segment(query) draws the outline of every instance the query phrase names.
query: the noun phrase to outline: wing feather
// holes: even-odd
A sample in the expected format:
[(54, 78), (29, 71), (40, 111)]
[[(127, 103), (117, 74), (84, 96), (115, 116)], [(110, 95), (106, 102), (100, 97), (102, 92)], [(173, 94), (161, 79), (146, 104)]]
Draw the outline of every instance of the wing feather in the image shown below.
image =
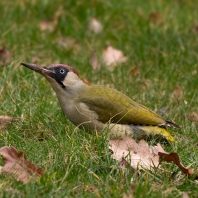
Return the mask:
[(102, 86), (97, 85), (93, 85), (88, 88), (86, 92), (83, 93), (77, 98), (78, 102), (82, 102), (86, 104), (89, 108), (91, 110), (97, 113), (98, 117), (98, 120), (104, 123), (110, 122), (111, 123), (129, 124), (148, 125), (162, 125), (166, 123), (166, 121), (160, 116), (153, 111), (152, 111), (144, 106), (135, 102), (125, 95), (118, 91), (114, 89), (109, 88)]

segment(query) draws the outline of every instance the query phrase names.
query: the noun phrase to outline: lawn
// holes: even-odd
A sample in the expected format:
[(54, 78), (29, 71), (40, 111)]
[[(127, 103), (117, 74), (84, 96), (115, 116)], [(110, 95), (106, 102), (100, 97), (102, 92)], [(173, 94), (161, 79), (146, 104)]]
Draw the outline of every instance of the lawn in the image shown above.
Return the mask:
[[(119, 197), (125, 197), (129, 196), (140, 197), (182, 197), (184, 191), (191, 197), (198, 197), (198, 183), (191, 178), (186, 178), (175, 165), (163, 163), (161, 170), (138, 172), (130, 169), (123, 171), (111, 157), (111, 152), (108, 148), (108, 140), (102, 135), (91, 134), (77, 128), (69, 122), (62, 111), (54, 92), (44, 77), (20, 65), (21, 62), (31, 62), (43, 65), (49, 65), (53, 63), (62, 63), (67, 64), (75, 68), (82, 78), (93, 84), (101, 84), (115, 88), (140, 103), (163, 115), (165, 119), (172, 120), (183, 128), (169, 130), (178, 143), (162, 144), (163, 148), (169, 152), (177, 152), (185, 166), (198, 170), (198, 121), (189, 118), (193, 111), (198, 114), (198, 14), (197, 10), (198, 2), (193, 0), (152, 0), (148, 1), (140, 0), (111, 0), (107, 1), (101, 0), (86, 1), (82, 0), (59, 0), (55, 1), (45, 0), (15, 0), (0, 0), (0, 48), (0, 115), (8, 115), (18, 119), (5, 129), (0, 131), (0, 147), (7, 146), (13, 146), (19, 150), (25, 152), (29, 159), (44, 170), (44, 174), (39, 180), (25, 184), (18, 182), (12, 177), (4, 174), (0, 174), (0, 197)], [(109, 46), (121, 50), (128, 60), (111, 70), (102, 62), (102, 53)], [(97, 34), (89, 29), (89, 22), (94, 16), (103, 26), (103, 30)], [(94, 54), (100, 64), (100, 69), (94, 70), (90, 61)], [(157, 140), (152, 140), (149, 144), (156, 144)], [(0, 165), (3, 165), (2, 159)]]

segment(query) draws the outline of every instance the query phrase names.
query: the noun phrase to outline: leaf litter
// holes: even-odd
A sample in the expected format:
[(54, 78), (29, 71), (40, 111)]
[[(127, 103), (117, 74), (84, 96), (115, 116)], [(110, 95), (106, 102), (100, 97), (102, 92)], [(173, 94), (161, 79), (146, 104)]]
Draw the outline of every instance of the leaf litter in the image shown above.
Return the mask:
[(7, 64), (11, 61), (12, 57), (12, 53), (8, 51), (6, 46), (4, 45), (0, 47), (0, 65)]
[(159, 25), (163, 23), (163, 18), (161, 13), (157, 11), (153, 12), (151, 12), (149, 16), (149, 20), (153, 23)]
[(107, 67), (111, 69), (119, 64), (124, 63), (128, 60), (128, 57), (124, 56), (123, 52), (120, 50), (116, 49), (111, 46), (108, 46), (106, 50), (104, 50), (102, 55), (103, 61), (106, 65)]
[[(141, 140), (137, 143), (133, 138), (127, 136), (122, 139), (115, 139), (109, 140), (109, 147), (113, 153), (111, 157), (117, 161), (118, 161), (120, 166), (124, 169), (129, 165), (135, 170), (152, 170), (156, 169), (161, 170), (161, 164), (163, 161), (168, 163), (172, 162), (179, 167), (182, 172), (188, 177), (192, 175), (196, 181), (198, 178), (198, 176), (195, 175), (193, 170), (189, 168), (184, 167), (181, 163), (178, 154), (174, 152), (170, 153), (166, 152), (159, 143), (155, 146), (149, 146), (145, 140)], [(9, 175), (14, 175), (17, 180), (22, 182), (25, 184), (40, 177), (43, 173), (43, 169), (39, 168), (33, 163), (29, 161), (25, 153), (20, 151), (17, 151), (15, 147), (4, 146), (0, 148), (0, 155), (2, 155), (3, 159), (4, 166), (0, 166), (0, 173), (6, 173)]]
[[(123, 52), (120, 50), (116, 49), (111, 46), (108, 46), (102, 53), (100, 56), (100, 59), (96, 56), (96, 52), (94, 51), (92, 51), (89, 62), (92, 67), (93, 70), (99, 70), (101, 67), (100, 60), (101, 60), (108, 70), (113, 71), (116, 66), (119, 66), (126, 62), (127, 62), (128, 58), (127, 56), (124, 56)], [(135, 75), (139, 75), (139, 71), (138, 70), (134, 71), (136, 72)]]
[(89, 24), (89, 30), (96, 34), (97, 34), (101, 33), (103, 29), (103, 25), (95, 18), (94, 17), (90, 19)]
[(20, 151), (17, 151), (15, 147), (11, 147), (5, 146), (0, 148), (0, 155), (2, 155), (3, 159), (4, 166), (1, 166), (0, 169), (0, 173), (6, 173), (10, 175), (12, 175), (16, 177), (17, 181), (20, 181), (25, 184), (29, 182), (30, 180), (38, 178), (43, 174), (43, 170), (41, 168), (37, 168), (35, 164), (34, 164), (28, 160), (26, 154)]
[[(155, 146), (149, 146), (147, 142), (144, 140), (140, 140), (138, 144), (136, 141), (130, 137), (125, 137), (121, 140), (117, 139), (110, 140), (109, 142), (109, 146), (112, 151), (113, 151), (112, 158), (116, 160), (121, 163), (122, 167), (126, 168), (126, 163), (123, 163), (123, 161), (127, 162), (134, 170), (141, 169), (153, 170), (155, 167), (160, 168), (161, 163), (162, 161), (169, 162), (167, 163), (172, 162), (180, 168), (183, 173), (187, 176), (191, 176), (193, 174), (193, 170), (185, 167), (181, 164), (178, 154), (174, 152), (169, 154), (170, 153), (165, 152), (161, 145), (159, 143)], [(197, 175), (194, 179), (198, 179)]]
[[(155, 146), (149, 146), (145, 140), (141, 140), (137, 143), (133, 138), (125, 136), (122, 140), (118, 139), (113, 139), (109, 141), (109, 147), (113, 153), (111, 157), (117, 161), (118, 161), (121, 167), (125, 169), (129, 165), (135, 170), (141, 170), (141, 169), (154, 171), (154, 167), (161, 171), (161, 162), (165, 161), (169, 163), (172, 162), (179, 167), (184, 174), (188, 177), (194, 174), (194, 172), (192, 169), (184, 167), (181, 163), (178, 154), (174, 152), (170, 153), (166, 152), (159, 143)], [(18, 151), (13, 147), (4, 146), (0, 148), (0, 153), (3, 157), (4, 166), (0, 166), (0, 173), (6, 173), (10, 175), (14, 175), (17, 180), (22, 182), (25, 184), (40, 177), (44, 173), (43, 169), (39, 168), (33, 163), (28, 160), (24, 152)], [(198, 176), (194, 176), (194, 179), (197, 180)]]

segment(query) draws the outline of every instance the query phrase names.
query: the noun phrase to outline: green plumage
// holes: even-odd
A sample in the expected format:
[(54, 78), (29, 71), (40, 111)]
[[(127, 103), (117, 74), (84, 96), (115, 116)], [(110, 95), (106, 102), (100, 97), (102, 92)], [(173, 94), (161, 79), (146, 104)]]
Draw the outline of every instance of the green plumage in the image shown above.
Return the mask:
[(154, 112), (150, 110), (144, 106), (139, 104), (135, 102), (125, 95), (118, 91), (114, 89), (101, 86), (97, 85), (93, 85), (86, 89), (86, 91), (81, 94), (80, 95), (77, 99), (78, 101), (76, 102), (82, 102), (86, 104), (89, 108), (91, 110), (97, 113), (99, 121), (103, 122), (104, 123), (110, 122), (111, 123), (130, 124), (145, 125), (161, 125), (165, 124), (165, 120)]
[(165, 120), (153, 111), (135, 102), (125, 95), (118, 91), (104, 86), (95, 85), (89, 86), (89, 84), (82, 81), (75, 70), (69, 66), (61, 64), (55, 64), (49, 67), (41, 67), (34, 64), (24, 63), (21, 64), (41, 74), (47, 78), (56, 93), (62, 108), (69, 120), (78, 127), (84, 127), (87, 131), (94, 130), (102, 133), (106, 128), (108, 131), (109, 138), (122, 138), (126, 136), (130, 136), (139, 139), (143, 138), (150, 135), (161, 135), (169, 140), (173, 142), (175, 140), (166, 129), (167, 126), (178, 128), (180, 127), (174, 123)]

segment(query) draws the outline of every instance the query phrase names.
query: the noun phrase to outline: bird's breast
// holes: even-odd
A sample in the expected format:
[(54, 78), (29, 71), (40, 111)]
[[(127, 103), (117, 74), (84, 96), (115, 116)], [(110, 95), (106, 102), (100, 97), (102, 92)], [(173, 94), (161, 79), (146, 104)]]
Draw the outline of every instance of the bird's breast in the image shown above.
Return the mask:
[(87, 105), (83, 103), (78, 103), (74, 101), (76, 100), (72, 100), (70, 99), (66, 100), (61, 97), (58, 97), (61, 107), (64, 112), (66, 116), (74, 125), (79, 126), (84, 126), (86, 130), (87, 129), (91, 130), (95, 127), (92, 126), (94, 125), (93, 123), (97, 121), (98, 117), (96, 113), (90, 110)]

